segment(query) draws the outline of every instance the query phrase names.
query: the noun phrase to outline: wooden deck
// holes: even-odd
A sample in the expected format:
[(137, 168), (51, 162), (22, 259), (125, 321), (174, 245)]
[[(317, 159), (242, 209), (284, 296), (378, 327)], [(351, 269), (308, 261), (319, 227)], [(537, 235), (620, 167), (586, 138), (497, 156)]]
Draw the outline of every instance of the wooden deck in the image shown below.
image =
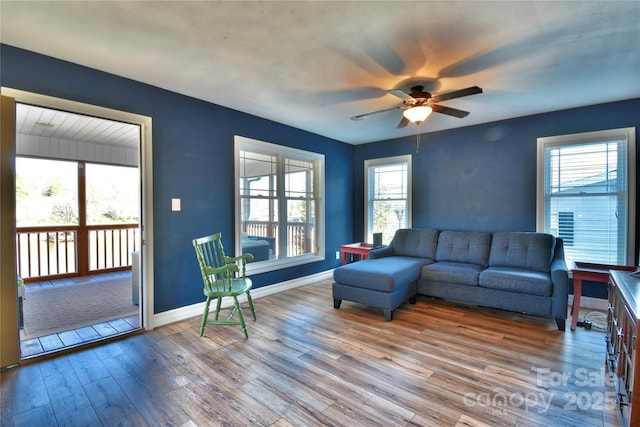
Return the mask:
[(449, 303), (421, 297), (415, 305), (406, 304), (394, 312), (394, 321), (384, 322), (382, 311), (344, 301), (340, 310), (332, 308), (331, 281), (323, 281), (254, 300), (258, 319), (248, 321), (249, 340), (245, 340), (240, 327), (207, 327), (204, 338), (200, 338), (198, 317), (50, 359), (34, 362), (2, 373), (1, 425), (64, 425), (289, 426), (599, 426), (617, 426), (612, 390), (606, 371), (604, 333), (596, 329), (560, 332), (553, 320)]

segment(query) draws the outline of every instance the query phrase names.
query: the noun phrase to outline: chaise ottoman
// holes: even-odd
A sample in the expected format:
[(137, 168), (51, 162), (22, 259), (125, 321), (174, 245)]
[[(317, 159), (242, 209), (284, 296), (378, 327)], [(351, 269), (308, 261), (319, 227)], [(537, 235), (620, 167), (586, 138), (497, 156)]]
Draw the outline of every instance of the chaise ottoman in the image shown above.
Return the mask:
[(416, 303), (416, 295), (417, 291), (416, 282), (420, 274), (422, 266), (433, 261), (426, 259), (411, 257), (394, 257), (359, 261), (336, 268), (333, 273), (334, 281), (332, 288), (334, 304), (334, 308), (340, 308), (341, 302), (345, 300), (383, 309), (386, 322), (392, 320), (392, 311), (408, 299), (412, 303)]

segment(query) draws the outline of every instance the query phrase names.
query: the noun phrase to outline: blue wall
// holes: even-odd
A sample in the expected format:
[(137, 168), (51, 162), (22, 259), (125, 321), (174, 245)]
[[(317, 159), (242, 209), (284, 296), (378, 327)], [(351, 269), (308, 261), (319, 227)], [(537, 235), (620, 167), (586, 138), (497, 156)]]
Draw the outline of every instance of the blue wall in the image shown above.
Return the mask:
[[(364, 159), (412, 154), (413, 214), (413, 227), (425, 228), (498, 231), (536, 231), (536, 172), (537, 138), (551, 136), (626, 127), (636, 127), (636, 153), (638, 149), (640, 136), (640, 99), (624, 101), (560, 111), (438, 132), (422, 134), (418, 153), (416, 153), (416, 136), (369, 144), (355, 147), (354, 164), (355, 213), (354, 220), (354, 236), (356, 240), (364, 238)], [(605, 286), (585, 282), (583, 295), (606, 298)], [(423, 132), (429, 129), (428, 121), (420, 126)], [(640, 173), (640, 166), (636, 165), (636, 174)], [(636, 260), (638, 244), (636, 232)], [(638, 217), (635, 224), (640, 225)], [(636, 181), (640, 184), (640, 176)]]
[[(154, 266), (154, 305), (156, 313), (203, 301), (202, 284), (191, 242), (193, 238), (221, 230), (226, 248), (233, 248), (234, 202), (233, 139), (235, 134), (323, 154), (325, 158), (326, 261), (252, 276), (256, 288), (332, 269), (340, 263), (334, 259), (341, 243), (352, 240), (352, 218), (353, 208), (352, 189), (353, 146), (233, 110), (103, 72), (5, 45), (0, 45), (0, 85), (7, 87), (77, 101), (153, 117)], [(181, 198), (182, 211), (171, 212), (171, 198)]]

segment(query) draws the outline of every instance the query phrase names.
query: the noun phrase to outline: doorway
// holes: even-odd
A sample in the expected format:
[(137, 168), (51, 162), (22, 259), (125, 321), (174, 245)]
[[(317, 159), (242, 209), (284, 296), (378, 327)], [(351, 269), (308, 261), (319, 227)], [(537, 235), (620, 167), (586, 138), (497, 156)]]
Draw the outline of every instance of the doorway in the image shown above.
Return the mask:
[[(115, 287), (108, 290), (102, 285), (120, 282), (120, 293), (127, 293), (128, 311), (108, 320), (111, 314), (99, 313), (92, 333), (87, 333), (92, 326), (73, 322), (75, 314), (70, 314), (58, 331), (51, 331), (56, 322), (38, 328), (46, 334), (47, 345), (40, 344), (40, 349), (22, 346), (21, 358), (53, 351), (146, 327), (150, 309), (146, 301), (150, 282), (148, 250), (151, 242), (145, 239), (146, 224), (150, 218), (151, 196), (144, 188), (150, 188), (151, 118), (3, 88), (3, 94), (16, 94), (15, 162), (16, 166), (16, 263), (19, 280), (18, 295), (23, 297), (19, 309), (26, 311), (30, 302), (45, 301), (53, 315), (53, 299), (45, 296), (47, 289), (59, 291), (58, 299), (74, 306), (72, 299), (81, 297), (85, 289), (94, 288), (88, 292), (102, 298), (99, 307), (114, 306)], [(36, 171), (31, 178), (41, 176), (40, 187), (31, 185), (28, 198), (22, 170)], [(77, 173), (77, 177), (65, 181), (50, 165), (62, 165)], [(23, 317), (15, 327), (22, 328), (21, 338), (39, 339), (24, 329), (29, 320)], [(135, 190), (135, 207), (131, 201), (131, 189)], [(24, 162), (32, 164), (24, 168)]]
[[(77, 152), (87, 150), (65, 150), (65, 160), (24, 156), (25, 142), (34, 136), (21, 133), (16, 135), (16, 203), (17, 269), (20, 285), (18, 290), (21, 355), (25, 358), (132, 331), (140, 328), (139, 281), (132, 271), (140, 252), (140, 224), (139, 169), (136, 165), (130, 166), (97, 163), (77, 159)], [(32, 107), (18, 104), (17, 108), (18, 130), (24, 130), (25, 117), (32, 116)], [(65, 143), (49, 137), (48, 146)], [(103, 119), (91, 119), (101, 123)]]

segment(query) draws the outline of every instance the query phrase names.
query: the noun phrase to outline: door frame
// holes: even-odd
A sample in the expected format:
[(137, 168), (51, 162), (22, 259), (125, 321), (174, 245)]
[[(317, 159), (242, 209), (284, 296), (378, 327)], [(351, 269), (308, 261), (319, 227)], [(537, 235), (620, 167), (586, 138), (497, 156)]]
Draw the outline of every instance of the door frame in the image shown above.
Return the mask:
[[(22, 103), (60, 110), (139, 125), (141, 130), (139, 156), (138, 162), (141, 173), (141, 211), (140, 228), (141, 244), (140, 251), (141, 315), (141, 328), (149, 330), (153, 328), (152, 317), (154, 312), (153, 301), (153, 202), (152, 137), (152, 118), (141, 115), (98, 106), (5, 87), (0, 87), (3, 96), (13, 98), (16, 103)], [(15, 141), (13, 141), (13, 165), (12, 177), (15, 173)], [(0, 299), (5, 300), (5, 289), (9, 286), (3, 286), (0, 290)], [(11, 210), (15, 213), (15, 197), (14, 193)], [(16, 265), (16, 255), (14, 250), (11, 262)], [(3, 201), (2, 211), (10, 209)], [(15, 330), (17, 335), (18, 328), (16, 316)], [(13, 228), (15, 237), (15, 214), (14, 215)], [(4, 346), (4, 333), (0, 345)], [(16, 186), (14, 177), (12, 187)], [(12, 327), (3, 323), (3, 331), (5, 326)], [(14, 121), (15, 119), (15, 104), (14, 106)], [(2, 193), (6, 191), (3, 186)], [(3, 250), (3, 260), (5, 255)]]
[(16, 232), (15, 207), (15, 104), (14, 99), (2, 94), (0, 101), (1, 124), (0, 149), (0, 289), (0, 368), (15, 366), (20, 362), (20, 340), (18, 326), (16, 250), (15, 239)]

